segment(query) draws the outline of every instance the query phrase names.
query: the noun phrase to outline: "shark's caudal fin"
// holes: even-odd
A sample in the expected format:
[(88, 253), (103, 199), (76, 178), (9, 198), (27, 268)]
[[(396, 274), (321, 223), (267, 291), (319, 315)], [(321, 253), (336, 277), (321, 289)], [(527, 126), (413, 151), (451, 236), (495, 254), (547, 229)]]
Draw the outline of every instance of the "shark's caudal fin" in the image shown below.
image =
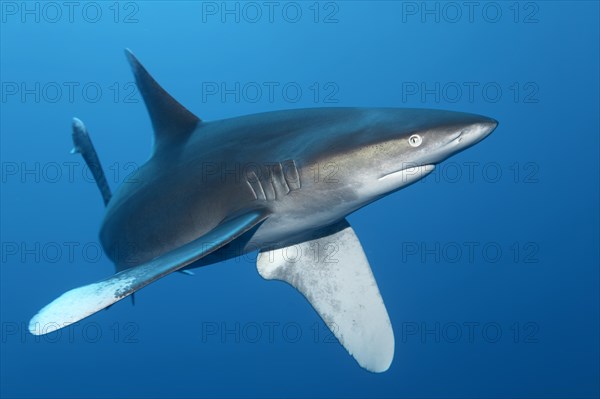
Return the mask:
[(109, 202), (112, 195), (103, 170), (95, 149), (90, 138), (86, 128), (82, 121), (77, 118), (73, 118), (73, 122), (72, 124), (73, 130), (72, 134), (73, 146), (71, 153), (78, 153), (82, 155), (95, 180), (103, 198), (105, 207)]
[(31, 320), (29, 324), (29, 331), (35, 335), (46, 334), (67, 326), (95, 313), (130, 295), (147, 285), (163, 277), (184, 267), (216, 250), (254, 228), (257, 228), (268, 215), (267, 211), (253, 210), (228, 219), (203, 236), (174, 250), (143, 264), (123, 271), (103, 280), (68, 291), (40, 310)]
[(148, 111), (154, 130), (154, 152), (159, 151), (161, 147), (184, 142), (200, 122), (200, 119), (184, 107), (165, 91), (153, 78), (141, 64), (129, 49), (125, 49), (125, 53), (130, 64), (139, 90), (147, 107)]
[(258, 271), (263, 278), (281, 280), (290, 284), (304, 295), (341, 343), (363, 368), (373, 372), (383, 372), (388, 369), (393, 359), (395, 343), (390, 321), (376, 282), (360, 243), (347, 221), (343, 220), (314, 239), (289, 247), (260, 252), (257, 262)]

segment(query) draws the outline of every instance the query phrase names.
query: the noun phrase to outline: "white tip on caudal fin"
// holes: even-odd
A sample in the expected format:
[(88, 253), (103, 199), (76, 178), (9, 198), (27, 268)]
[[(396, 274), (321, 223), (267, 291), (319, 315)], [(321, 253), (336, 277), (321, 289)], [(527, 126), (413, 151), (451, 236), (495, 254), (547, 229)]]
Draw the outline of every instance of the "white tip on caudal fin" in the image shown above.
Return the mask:
[(344, 220), (320, 237), (289, 247), (260, 252), (257, 264), (258, 271), (263, 278), (281, 280), (290, 284), (304, 295), (341, 343), (362, 367), (372, 372), (384, 372), (390, 367), (394, 354), (395, 343), (392, 327), (375, 279), (361, 245), (349, 224)]

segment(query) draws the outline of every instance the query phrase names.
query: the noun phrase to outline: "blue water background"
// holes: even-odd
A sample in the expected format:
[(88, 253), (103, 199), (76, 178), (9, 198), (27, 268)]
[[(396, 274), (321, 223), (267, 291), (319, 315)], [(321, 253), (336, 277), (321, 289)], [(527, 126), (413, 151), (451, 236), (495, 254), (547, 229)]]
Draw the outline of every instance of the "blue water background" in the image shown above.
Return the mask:
[[(0, 44), (2, 93), (0, 124), (2, 173), (1, 210), (2, 265), (0, 271), (1, 326), (0, 389), (1, 397), (495, 397), (597, 397), (599, 393), (599, 11), (598, 2), (498, 2), (483, 15), (484, 1), (470, 18), (463, 4), (460, 18), (443, 3), (427, 3), (441, 15), (421, 14), (421, 2), (320, 2), (316, 23), (313, 2), (296, 3), (304, 13), (297, 24), (284, 19), (280, 2), (271, 21), (262, 2), (262, 18), (253, 23), (255, 14), (236, 16), (207, 13), (207, 2), (121, 2), (116, 20), (113, 2), (98, 3), (103, 15), (95, 24), (83, 18), (81, 2), (71, 23), (63, 6), (63, 17), (14, 15), (6, 3), (24, 7), (23, 3), (3, 2)], [(369, 258), (396, 333), (396, 353), (390, 371), (379, 375), (365, 372), (329, 334), (306, 300), (284, 283), (262, 281), (250, 256), (197, 270), (195, 277), (172, 275), (138, 292), (135, 308), (126, 300), (60, 333), (37, 339), (26, 333), (26, 323), (37, 310), (64, 291), (110, 275), (114, 268), (104, 255), (96, 259), (97, 235), (104, 210), (95, 185), (82, 178), (81, 158), (71, 155), (70, 119), (76, 115), (88, 125), (113, 189), (131, 167), (145, 162), (151, 151), (151, 125), (122, 52), (130, 47), (161, 84), (199, 117), (210, 120), (278, 109), (321, 106), (426, 107), (480, 113), (500, 120), (499, 128), (483, 142), (453, 158), (429, 178), (366, 207), (349, 218)], [(239, 102), (232, 96), (207, 95), (206, 88), (213, 84), (278, 83), (274, 99), (241, 93)], [(291, 82), (303, 92), (298, 102), (282, 93), (282, 87)], [(76, 161), (74, 179), (69, 177), (67, 163)], [(52, 82), (64, 89), (56, 102)], [(22, 94), (22, 87), (34, 87), (38, 94)], [(102, 96), (95, 102), (94, 87), (102, 88)], [(66, 87), (77, 83), (72, 100)], [(469, 98), (468, 85), (474, 85), (474, 98)], [(456, 85), (464, 91), (457, 99)]]

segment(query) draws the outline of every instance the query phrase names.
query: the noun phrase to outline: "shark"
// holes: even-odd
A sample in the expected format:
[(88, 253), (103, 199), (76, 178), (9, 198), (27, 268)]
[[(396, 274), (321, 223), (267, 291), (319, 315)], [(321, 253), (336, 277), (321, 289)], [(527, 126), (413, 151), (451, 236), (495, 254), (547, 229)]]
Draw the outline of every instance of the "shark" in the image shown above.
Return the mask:
[(184, 272), (252, 252), (257, 252), (256, 268), (264, 280), (278, 280), (288, 283), (305, 297), (339, 341), (362, 368), (377, 373), (388, 370), (394, 357), (395, 341), (391, 322), (371, 267), (356, 233), (346, 217), (370, 203), (406, 187), (428, 175), (441, 162), (483, 140), (498, 126), (496, 119), (476, 114), (432, 109), (390, 108), (315, 108), (275, 111), (214, 121), (203, 121), (179, 103), (159, 85), (133, 54), (127, 48), (125, 52), (155, 131), (151, 156), (112, 195), (87, 129), (80, 119), (73, 119), (73, 152), (82, 154), (94, 175), (107, 209), (98, 235), (104, 250), (116, 267), (115, 274), (97, 282), (69, 290), (40, 310), (30, 319), (29, 330), (34, 335), (46, 334), (70, 325), (112, 305), (155, 281), (175, 272)]

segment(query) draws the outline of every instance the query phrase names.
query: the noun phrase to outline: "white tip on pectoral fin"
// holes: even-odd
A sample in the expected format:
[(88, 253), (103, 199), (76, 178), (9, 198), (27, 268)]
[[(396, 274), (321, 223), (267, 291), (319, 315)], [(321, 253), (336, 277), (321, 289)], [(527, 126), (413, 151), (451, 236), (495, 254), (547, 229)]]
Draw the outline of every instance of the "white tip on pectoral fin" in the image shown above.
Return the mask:
[(362, 367), (372, 372), (384, 372), (390, 367), (394, 354), (395, 343), (392, 327), (384, 303), (362, 247), (350, 225), (345, 220), (333, 227), (330, 234), (295, 245), (293, 249), (289, 247), (259, 253), (257, 268), (262, 278), (281, 280), (290, 284), (304, 295), (341, 343)]
[(269, 214), (263, 210), (253, 210), (228, 219), (203, 236), (176, 249), (141, 265), (120, 272), (104, 280), (68, 291), (40, 310), (30, 321), (29, 330), (33, 335), (40, 335), (49, 333), (72, 324), (89, 316), (132, 294), (147, 285), (168, 274), (178, 270), (207, 255), (259, 225)]
[(30, 320), (29, 327), (29, 331), (35, 335), (41, 335), (49, 333), (70, 325), (94, 313), (111, 305), (126, 296), (133, 292), (118, 296), (119, 288), (129, 287), (134, 281), (133, 277), (121, 279), (110, 279), (73, 289), (65, 293), (48, 305), (43, 308)]

